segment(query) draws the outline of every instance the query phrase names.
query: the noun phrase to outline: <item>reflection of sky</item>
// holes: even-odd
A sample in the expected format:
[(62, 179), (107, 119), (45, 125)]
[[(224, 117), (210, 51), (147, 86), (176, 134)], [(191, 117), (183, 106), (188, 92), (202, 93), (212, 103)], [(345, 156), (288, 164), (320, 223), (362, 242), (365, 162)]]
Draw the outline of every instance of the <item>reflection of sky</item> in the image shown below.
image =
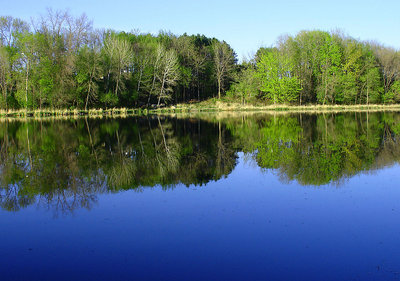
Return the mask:
[(313, 187), (282, 183), (274, 173), (261, 173), (259, 167), (243, 161), (242, 154), (237, 167), (227, 178), (201, 186), (191, 186), (187, 188), (181, 185), (172, 190), (164, 191), (160, 187), (144, 189), (140, 192), (133, 191), (100, 195), (98, 202), (91, 211), (79, 209), (71, 216), (53, 217), (52, 212), (31, 206), (16, 213), (0, 211), (1, 230), (0, 269), (2, 279), (61, 280), (149, 279), (160, 280), (346, 280), (354, 278), (361, 280), (392, 279), (400, 268), (400, 247), (397, 242), (400, 231), (400, 208), (399, 195), (400, 169), (398, 165), (370, 174), (361, 174), (350, 179), (338, 188), (334, 186)]

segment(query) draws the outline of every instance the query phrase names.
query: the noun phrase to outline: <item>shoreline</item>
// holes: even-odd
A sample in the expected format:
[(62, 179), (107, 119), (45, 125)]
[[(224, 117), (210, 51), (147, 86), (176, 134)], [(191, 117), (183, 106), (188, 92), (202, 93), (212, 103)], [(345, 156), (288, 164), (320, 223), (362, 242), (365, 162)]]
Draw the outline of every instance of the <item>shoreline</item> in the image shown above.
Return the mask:
[(371, 111), (400, 111), (400, 104), (382, 105), (384, 104), (354, 105), (287, 105), (283, 104), (277, 105), (243, 105), (240, 103), (215, 101), (212, 105), (209, 101), (206, 101), (195, 104), (179, 104), (175, 106), (151, 110), (151, 112), (160, 113), (181, 113), (179, 112), (188, 113), (211, 112), (258, 112), (262, 113), (277, 112), (299, 113), (304, 112), (318, 113), (329, 112), (348, 112)]
[(0, 120), (11, 119), (66, 119), (83, 117), (96, 118), (113, 118), (133, 116), (159, 115), (172, 114), (182, 114), (186, 115), (208, 113), (249, 113), (272, 114), (309, 113), (313, 114), (324, 113), (357, 112), (400, 112), (400, 104), (386, 105), (379, 104), (361, 105), (306, 105), (302, 106), (294, 105), (244, 105), (237, 103), (233, 103), (217, 101), (213, 104), (209, 104), (209, 101), (192, 104), (180, 104), (168, 107), (152, 109), (130, 108), (94, 109), (85, 110), (73, 109), (74, 110), (67, 109), (59, 110), (53, 109), (31, 110), (0, 110)]

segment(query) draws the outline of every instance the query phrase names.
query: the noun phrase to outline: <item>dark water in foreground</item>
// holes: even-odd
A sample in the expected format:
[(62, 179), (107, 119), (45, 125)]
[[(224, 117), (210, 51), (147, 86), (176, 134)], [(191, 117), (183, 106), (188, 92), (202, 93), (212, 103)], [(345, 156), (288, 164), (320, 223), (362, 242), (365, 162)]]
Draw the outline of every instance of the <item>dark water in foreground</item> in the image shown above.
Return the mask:
[(400, 114), (392, 113), (351, 113), (347, 114), (258, 115), (229, 117), (205, 116), (201, 119), (166, 118), (161, 117), (91, 120), (4, 122), (0, 124), (0, 280), (400, 280)]

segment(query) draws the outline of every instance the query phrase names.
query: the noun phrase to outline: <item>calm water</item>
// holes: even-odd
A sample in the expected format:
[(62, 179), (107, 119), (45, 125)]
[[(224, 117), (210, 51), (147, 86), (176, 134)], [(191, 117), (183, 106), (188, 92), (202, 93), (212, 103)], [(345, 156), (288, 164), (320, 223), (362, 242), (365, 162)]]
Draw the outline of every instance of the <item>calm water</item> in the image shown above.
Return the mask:
[(260, 115), (227, 117), (205, 115), (201, 119), (162, 117), (92, 120), (0, 122), (0, 242), (0, 280), (400, 280), (400, 274), (400, 130), (400, 113), (352, 113), (345, 114)]

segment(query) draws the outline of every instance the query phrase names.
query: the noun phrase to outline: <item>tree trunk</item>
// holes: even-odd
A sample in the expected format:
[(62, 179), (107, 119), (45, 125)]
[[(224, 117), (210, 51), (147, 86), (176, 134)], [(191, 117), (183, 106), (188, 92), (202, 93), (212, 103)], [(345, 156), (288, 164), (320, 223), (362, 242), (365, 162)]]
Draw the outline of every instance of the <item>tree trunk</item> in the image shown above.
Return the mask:
[(92, 77), (91, 77), (89, 82), (89, 86), (86, 99), (85, 108), (85, 112), (87, 109), (87, 107), (90, 93), (92, 80)]
[(159, 107), (161, 98), (161, 94), (158, 98), (157, 107)]
[(218, 78), (218, 99), (222, 98), (221, 97), (221, 80), (222, 79)]
[(29, 69), (29, 60), (27, 60), (27, 64), (26, 79), (26, 88), (25, 91), (26, 89), (25, 93), (26, 107), (27, 110), (28, 104), (28, 85)]
[(325, 105), (327, 95), (328, 89), (327, 76), (326, 74), (325, 81), (325, 92), (323, 101), (323, 105)]
[(299, 100), (299, 104), (301, 107), (302, 103), (302, 89), (300, 92)]
[(117, 97), (119, 85), (119, 81), (121, 76), (121, 70), (119, 70), (119, 74), (118, 74), (116, 86), (115, 90), (115, 94)]
[(137, 91), (139, 93), (141, 81), (143, 70), (143, 68), (141, 68), (138, 82)]
[(153, 80), (151, 89), (149, 93), (148, 99), (147, 106), (149, 106), (151, 95), (152, 94), (155, 87), (156, 75), (155, 71), (154, 69), (153, 76)]
[(109, 87), (110, 73), (111, 69), (109, 67), (107, 77), (106, 89), (106, 93), (110, 92), (109, 91)]
[(167, 75), (167, 71), (164, 71), (164, 73), (161, 87), (160, 92), (160, 94), (158, 100), (157, 107), (159, 107), (161, 98), (164, 92), (165, 84), (166, 77)]
[(197, 91), (198, 101), (200, 101), (200, 80), (199, 73), (198, 69), (196, 69), (197, 83)]
[(367, 77), (367, 105), (369, 105), (369, 90), (368, 79), (368, 75)]

